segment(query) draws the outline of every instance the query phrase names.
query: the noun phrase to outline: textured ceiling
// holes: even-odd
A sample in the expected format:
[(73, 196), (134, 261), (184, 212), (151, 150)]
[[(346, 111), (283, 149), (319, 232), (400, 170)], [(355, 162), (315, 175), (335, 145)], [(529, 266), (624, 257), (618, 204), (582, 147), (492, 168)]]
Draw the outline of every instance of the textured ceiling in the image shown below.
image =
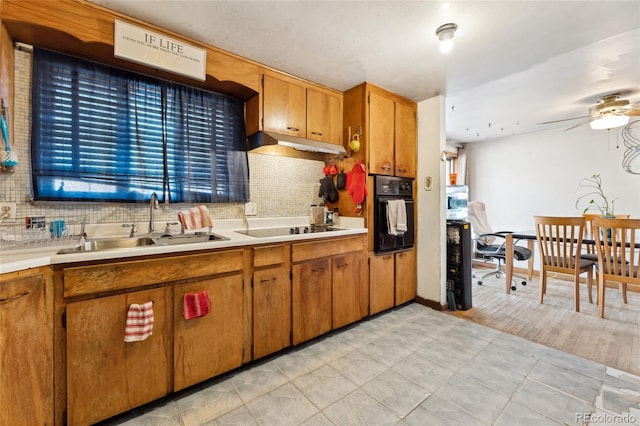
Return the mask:
[[(629, 101), (640, 101), (640, 1), (321, 1), (91, 0), (93, 2), (297, 76), (343, 91), (366, 80), (411, 99), (421, 101), (440, 94), (445, 96), (447, 106), (446, 127), (447, 139), (457, 142), (473, 142), (557, 127), (568, 127), (581, 121), (541, 126), (536, 123), (585, 115), (600, 95), (621, 91)], [(454, 50), (447, 55), (439, 53), (435, 28), (446, 22), (454, 22), (460, 26), (454, 37)]]

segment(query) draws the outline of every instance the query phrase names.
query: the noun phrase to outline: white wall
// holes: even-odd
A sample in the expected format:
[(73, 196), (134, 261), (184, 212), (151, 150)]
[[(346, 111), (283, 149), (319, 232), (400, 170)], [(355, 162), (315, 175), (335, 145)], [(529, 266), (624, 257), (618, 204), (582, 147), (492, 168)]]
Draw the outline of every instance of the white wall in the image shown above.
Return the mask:
[(581, 192), (577, 186), (581, 179), (596, 174), (600, 174), (605, 192), (609, 198), (620, 197), (615, 203), (615, 212), (629, 214), (633, 217), (640, 217), (640, 175), (632, 175), (623, 170), (621, 164), (625, 148), (620, 138), (619, 143), (620, 148), (616, 148), (616, 131), (597, 131), (584, 126), (568, 131), (552, 130), (466, 145), (465, 149), (468, 153), (468, 183), (470, 187), (470, 200), (485, 201), (490, 222), (493, 228), (533, 229), (533, 215), (580, 215), (583, 211), (575, 209), (575, 201)]
[[(445, 184), (444, 162), (440, 161), (440, 154), (445, 148), (445, 102), (444, 97), (438, 96), (428, 100), (418, 103), (418, 144), (417, 205), (417, 295), (422, 298), (443, 304), (446, 300), (445, 281), (446, 272), (445, 267), (446, 249), (444, 236), (446, 225), (444, 204)], [(432, 178), (432, 191), (425, 190), (425, 180), (428, 176)]]
[(470, 188), (470, 200), (485, 201), (489, 221), (494, 231), (505, 230), (533, 230), (533, 215), (581, 216), (582, 210), (575, 209), (575, 202), (579, 194), (578, 184), (582, 178), (600, 174), (605, 192), (610, 199), (620, 197), (615, 203), (615, 213), (628, 214), (635, 218), (640, 218), (640, 175), (632, 175), (623, 170), (621, 164), (625, 149), (620, 136), (615, 130), (593, 130), (587, 125), (564, 132), (562, 128), (482, 142), (466, 144), (464, 149), (468, 154), (468, 169), (467, 182)]

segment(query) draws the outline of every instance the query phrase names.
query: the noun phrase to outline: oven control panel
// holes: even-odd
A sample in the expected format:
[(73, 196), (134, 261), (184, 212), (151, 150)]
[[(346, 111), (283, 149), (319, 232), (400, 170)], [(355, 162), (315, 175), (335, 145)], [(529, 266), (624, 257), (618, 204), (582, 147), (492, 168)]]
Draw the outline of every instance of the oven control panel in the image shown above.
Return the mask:
[(376, 175), (375, 178), (375, 196), (398, 196), (402, 198), (412, 199), (413, 180), (408, 178), (388, 176)]

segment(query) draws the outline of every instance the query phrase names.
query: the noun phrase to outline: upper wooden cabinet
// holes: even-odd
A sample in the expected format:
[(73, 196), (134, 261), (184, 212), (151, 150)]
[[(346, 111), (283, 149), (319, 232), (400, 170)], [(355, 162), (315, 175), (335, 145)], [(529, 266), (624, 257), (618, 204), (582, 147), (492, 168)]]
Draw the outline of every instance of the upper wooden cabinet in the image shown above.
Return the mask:
[(352, 161), (362, 160), (367, 162), (368, 173), (416, 178), (417, 140), (417, 104), (412, 101), (369, 83), (364, 83), (346, 91), (344, 97), (344, 126), (346, 134), (360, 133), (360, 150), (352, 155)]
[(264, 75), (263, 84), (263, 130), (270, 131), (300, 137), (306, 137), (307, 132), (306, 125), (306, 90), (304, 86), (294, 83), (285, 81), (268, 75)]
[(261, 93), (247, 102), (247, 134), (251, 135), (259, 130), (270, 131), (277, 133), (316, 140), (324, 142), (342, 145), (342, 115), (343, 111), (342, 94), (292, 77), (265, 71), (262, 81)]

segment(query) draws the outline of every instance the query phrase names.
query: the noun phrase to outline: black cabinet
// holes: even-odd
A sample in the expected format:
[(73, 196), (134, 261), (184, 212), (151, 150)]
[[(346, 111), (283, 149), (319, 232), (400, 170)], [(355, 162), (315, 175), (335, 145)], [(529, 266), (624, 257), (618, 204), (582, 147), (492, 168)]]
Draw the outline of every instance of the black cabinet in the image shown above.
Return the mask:
[(464, 221), (447, 221), (447, 300), (450, 306), (453, 302), (456, 309), (465, 310), (470, 309), (472, 306), (471, 282), (472, 284), (472, 246), (471, 227), (469, 223)]

